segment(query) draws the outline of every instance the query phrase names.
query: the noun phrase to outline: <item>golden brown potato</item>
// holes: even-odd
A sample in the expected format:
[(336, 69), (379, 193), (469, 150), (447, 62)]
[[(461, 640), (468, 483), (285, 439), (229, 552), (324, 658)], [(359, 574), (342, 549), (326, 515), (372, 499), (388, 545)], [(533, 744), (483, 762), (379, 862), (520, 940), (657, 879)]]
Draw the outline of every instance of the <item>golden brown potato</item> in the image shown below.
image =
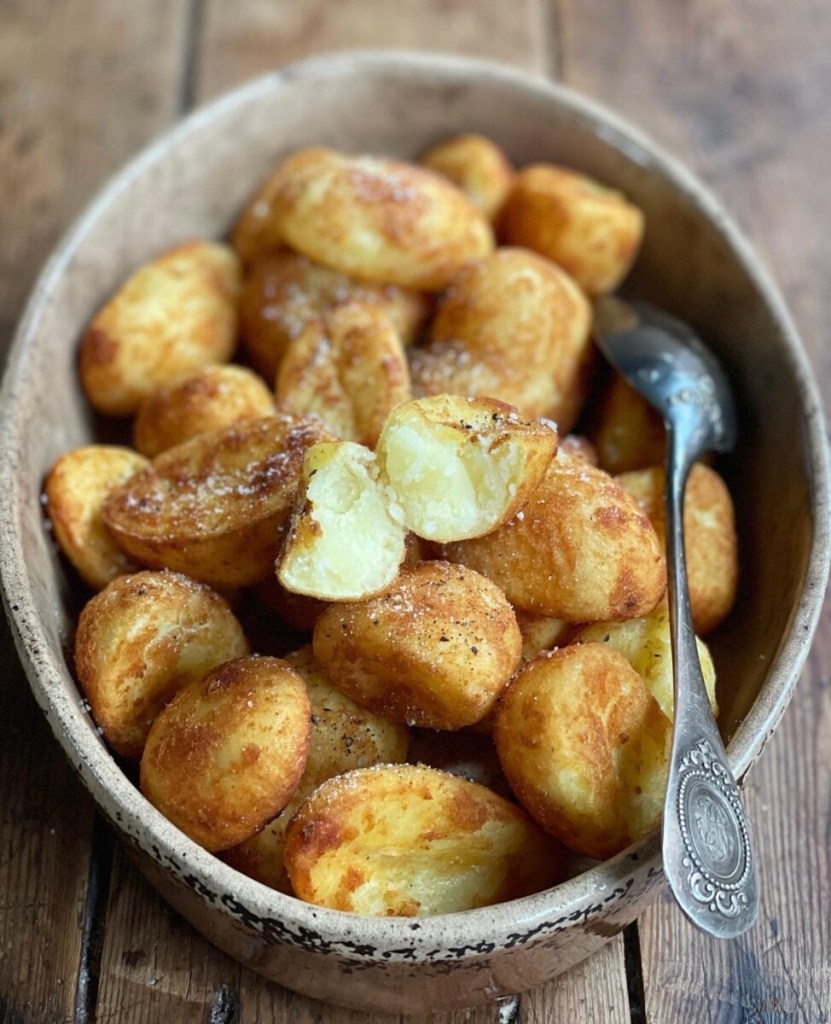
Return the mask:
[(162, 711), (151, 728), (141, 761), (140, 784), (142, 793), (176, 826), (210, 852), (233, 847), (256, 833), (289, 802), (306, 767), (311, 733), (311, 711), (305, 683), (296, 670), (280, 658), (246, 657), (224, 663), (189, 685)]
[(435, 146), (421, 157), (420, 164), (444, 176), (454, 183), (480, 208), (490, 221), (494, 221), (514, 181), (516, 172), (503, 151), (492, 141), (480, 135), (466, 134), (453, 137)]
[(257, 584), (254, 591), (258, 599), (292, 628), (302, 633), (311, 633), (317, 619), (328, 606), (328, 602), (303, 595), (292, 593), (282, 586), (274, 575)]
[(282, 162), (272, 170), (260, 184), (238, 217), (231, 231), (230, 242), (246, 270), (259, 259), (281, 250), (282, 239), (273, 209), (274, 200), (283, 183)]
[(293, 797), (282, 811), (260, 832), (241, 844), (226, 851), (224, 859), (235, 868), (265, 884), (284, 892), (290, 892), (291, 888), (285, 866), (285, 830), (290, 820), (307, 797), (325, 780), (352, 770), (381, 763), (397, 763), (406, 759), (408, 744), (408, 729), (365, 711), (329, 683), (316, 662), (309, 646), (286, 656), (286, 660), (301, 675), (306, 683), (311, 706), (311, 738), (306, 768)]
[(644, 228), (643, 214), (620, 193), (602, 186), (591, 178), (562, 167), (541, 164), (528, 166), (519, 172), (503, 206), (500, 217), (500, 233), (506, 244), (523, 246), (540, 253), (564, 268), (590, 296), (612, 292), (627, 273), (639, 250)]
[[(573, 639), (574, 643), (601, 643), (619, 652), (641, 676), (666, 717), (672, 722), (674, 715), (673, 675), (668, 610), (663, 602), (647, 616), (623, 622), (595, 623), (580, 629)], [(709, 651), (704, 642), (697, 638), (696, 643), (703, 676), (714, 715), (718, 714), (715, 669)]]
[(665, 562), (660, 542), (646, 515), (615, 479), (578, 456), (559, 450), (542, 483), (527, 504), (513, 518), (485, 537), (444, 545), (443, 553), (450, 561), (462, 563), (494, 580), (515, 607), (549, 617), (580, 623), (637, 617), (649, 613), (663, 596), (665, 585)]
[(494, 738), (501, 763), (516, 795), (535, 820), (574, 851), (598, 859), (608, 858), (649, 833), (660, 823), (671, 727), (639, 675), (618, 652), (599, 644), (578, 644), (542, 654), (521, 670), (504, 694), (497, 708)]
[[(725, 483), (716, 471), (702, 463), (696, 463), (690, 472), (685, 493), (684, 510), (685, 547), (692, 616), (696, 632), (704, 636), (722, 622), (732, 609), (736, 595), (738, 575), (738, 545), (732, 499)], [(622, 487), (636, 499), (651, 521), (661, 541), (665, 539), (665, 476), (663, 467), (656, 467), (624, 474), (617, 478)]]
[(215, 434), (200, 435), (157, 456), (152, 465), (111, 493), (103, 508), (104, 521), (122, 548), (139, 561), (153, 568), (170, 568), (219, 587), (242, 587), (257, 582), (272, 573), (281, 531), (298, 497), (304, 452), (314, 443), (329, 436), (319, 422), (282, 414), (258, 420), (243, 420)]
[(483, 577), (463, 567), (435, 561), (402, 567), (397, 579), (381, 596), (362, 602), (331, 605), (316, 622), (313, 638), (315, 656), (333, 683), (363, 707), (399, 722), (437, 729), (456, 729), (480, 720), (488, 713), (519, 663), (521, 639), (514, 612), (497, 587)]
[(262, 379), (250, 370), (237, 365), (207, 366), (195, 374), (168, 386), (161, 387), (140, 404), (133, 426), (134, 445), (139, 451), (150, 458), (199, 434), (217, 431), (241, 419), (256, 419), (273, 415), (275, 411), (274, 397)]
[(82, 341), (80, 353), (81, 382), (89, 401), (100, 412), (111, 415), (130, 415), (153, 391), (205, 366), (228, 361), (235, 349), (237, 330), (237, 307), (241, 271), (236, 255), (227, 247), (216, 242), (194, 241), (177, 246), (135, 271), (94, 317)]
[(561, 437), (559, 447), (566, 450), (570, 454), (581, 457), (592, 465), (599, 466), (599, 460), (597, 450), (591, 441), (583, 435), (577, 434), (569, 434), (564, 437)]
[(315, 414), (338, 437), (374, 448), (389, 412), (410, 398), (410, 383), (407, 359), (393, 324), (383, 310), (373, 304), (353, 302), (341, 306), (319, 319), (311, 322), (286, 350), (277, 375), (275, 391), (278, 407), (298, 415)]
[(119, 575), (135, 571), (139, 568), (118, 546), (102, 520), (102, 507), (109, 493), (147, 465), (147, 459), (128, 448), (104, 445), (90, 445), (66, 453), (59, 457), (50, 470), (44, 486), (46, 509), (60, 548), (88, 585), (98, 591)]
[(372, 284), (355, 280), (346, 275), (315, 263), (303, 256), (287, 249), (257, 259), (243, 285), (240, 307), (240, 321), (243, 346), (255, 368), (269, 381), (274, 380), (284, 353), (291, 342), (300, 335), (310, 322), (348, 302), (355, 301), (374, 305), (385, 313), (393, 325), (402, 344), (410, 345), (420, 333), (428, 312), (426, 299), (416, 292), (390, 285)]
[(526, 417), (546, 416), (556, 421), (561, 433), (571, 429), (586, 395), (592, 352), (590, 336), (591, 312), (587, 300), (571, 278), (547, 259), (522, 248), (502, 248), (478, 263), (466, 267), (452, 280), (433, 321), (427, 346), (410, 351), (413, 393), (418, 396), (451, 393), (474, 397), (484, 396), (499, 399), (516, 407)]
[(419, 537), (440, 542), (482, 536), (512, 517), (537, 489), (556, 451), (558, 438), (553, 425), (520, 420), (514, 409), (501, 402), (484, 398), (471, 399), (452, 395), (438, 395), (401, 404), (388, 417), (377, 446), (378, 463), (384, 477), (394, 491), (406, 526)]
[(111, 747), (122, 756), (139, 759), (150, 727), (162, 708), (180, 689), (218, 664), (248, 654), (248, 645), (240, 626), (224, 599), (207, 587), (177, 573), (140, 572), (117, 578), (89, 601), (81, 613), (75, 640), (75, 661), (79, 683), (91, 707), (92, 715)]
[(286, 863), (296, 895), (312, 903), (356, 913), (389, 916), (421, 916), (466, 910), (520, 897), (553, 885), (562, 879), (564, 859), (560, 848), (536, 828), (520, 808), (475, 783), (427, 767), (404, 765), (360, 769), (327, 781), (301, 806), (286, 833)]
[(288, 159), (282, 167), (283, 180), (273, 204), (279, 232), (288, 245), (319, 263), (364, 280), (427, 291), (441, 291), (464, 264), (482, 258), (494, 248), (493, 234), (486, 218), (462, 192), (443, 178), (423, 168), (389, 158), (349, 155), (319, 148), (303, 150)]
[(666, 432), (661, 417), (640, 394), (633, 389), (622, 376), (615, 374), (598, 411), (597, 422), (592, 434), (597, 451), (599, 465), (608, 472), (615, 474), (636, 470), (664, 462), (666, 447)]
[(529, 662), (543, 651), (568, 643), (574, 631), (573, 625), (560, 619), (543, 616), (516, 608), (515, 612), (522, 639), (522, 662)]
[(405, 527), (391, 515), (388, 489), (380, 478), (375, 455), (369, 450), (351, 442), (322, 442), (311, 447), (306, 454), (303, 466), (303, 502), (292, 517), (277, 566), (278, 581), (289, 591), (328, 601), (346, 601), (361, 600), (381, 592), (394, 580), (405, 557)]

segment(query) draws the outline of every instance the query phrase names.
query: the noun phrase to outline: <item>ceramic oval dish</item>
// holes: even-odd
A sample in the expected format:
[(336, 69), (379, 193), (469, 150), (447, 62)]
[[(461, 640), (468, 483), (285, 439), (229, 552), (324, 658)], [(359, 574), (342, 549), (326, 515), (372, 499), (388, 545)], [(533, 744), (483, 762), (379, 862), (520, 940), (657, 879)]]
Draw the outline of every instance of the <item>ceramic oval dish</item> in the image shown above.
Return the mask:
[(821, 607), (829, 550), (827, 457), (819, 402), (802, 348), (781, 299), (748, 245), (720, 206), (685, 169), (617, 117), (563, 88), (497, 65), (454, 57), (388, 52), (323, 57), (271, 74), (199, 111), (151, 146), (112, 180), (62, 241), (39, 280), (16, 335), (0, 403), (0, 564), (13, 633), (36, 698), (85, 785), (162, 895), (212, 941), (255, 971), (300, 992), (368, 1011), (418, 1012), (477, 1004), (539, 985), (591, 954), (640, 913), (663, 878), (657, 836), (547, 892), (485, 909), (423, 919), (370, 919), (307, 905), (246, 878), (195, 845), (157, 812), (120, 770), (97, 734), (66, 664), (73, 633), (66, 578), (43, 524), (39, 498), (44, 474), (59, 453), (92, 441), (92, 416), (77, 382), (76, 355), (79, 337), (93, 312), (131, 270), (182, 238), (223, 235), (258, 181), (285, 153), (312, 144), (412, 158), (454, 132), (478, 131), (496, 140), (518, 164), (550, 160), (574, 166), (625, 192), (647, 215), (644, 249), (629, 280), (629, 291), (690, 321), (727, 367), (737, 393), (741, 432), (736, 455), (722, 466), (735, 497), (742, 548), (741, 598), (732, 617), (711, 642), (720, 677), (721, 720), (733, 770), (743, 777), (773, 730), (798, 678)]

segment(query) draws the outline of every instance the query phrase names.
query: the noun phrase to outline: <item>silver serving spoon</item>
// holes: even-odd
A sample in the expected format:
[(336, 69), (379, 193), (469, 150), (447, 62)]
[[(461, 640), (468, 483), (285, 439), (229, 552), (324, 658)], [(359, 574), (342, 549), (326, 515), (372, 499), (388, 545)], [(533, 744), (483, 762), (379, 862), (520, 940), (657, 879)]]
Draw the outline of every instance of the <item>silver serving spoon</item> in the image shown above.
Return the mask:
[(683, 534), (683, 498), (688, 473), (694, 461), (707, 451), (726, 452), (734, 447), (736, 430), (733, 402), (725, 374), (716, 360), (687, 325), (647, 305), (604, 297), (595, 306), (595, 337), (606, 358), (663, 417), (667, 430), (666, 495), (666, 530), (669, 610), (674, 681), (675, 712), (669, 773), (664, 807), (662, 839), (664, 872), (677, 902), (694, 925), (716, 937), (734, 937), (749, 929), (758, 912), (758, 889), (748, 821), (710, 707), (699, 662), (690, 608)]

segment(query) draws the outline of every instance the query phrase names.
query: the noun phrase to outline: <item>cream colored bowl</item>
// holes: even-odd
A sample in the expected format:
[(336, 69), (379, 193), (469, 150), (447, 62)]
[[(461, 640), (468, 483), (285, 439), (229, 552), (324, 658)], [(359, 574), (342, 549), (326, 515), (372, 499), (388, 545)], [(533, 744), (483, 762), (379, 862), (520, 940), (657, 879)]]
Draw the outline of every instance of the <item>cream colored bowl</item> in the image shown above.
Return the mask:
[(657, 836), (549, 891), (488, 909), (425, 919), (370, 919), (312, 907), (247, 879), (195, 845), (149, 805), (112, 759), (85, 710), (66, 662), (74, 628), (64, 575), (41, 518), (39, 496), (44, 473), (59, 453), (92, 440), (92, 417), (77, 385), (76, 352), (79, 334), (97, 306), (134, 267), (184, 237), (223, 234), (259, 179), (282, 155), (313, 143), (412, 157), (453, 132), (479, 131), (498, 141), (518, 164), (547, 159), (570, 164), (624, 190), (646, 213), (645, 247), (630, 280), (632, 291), (690, 320), (723, 359), (737, 392), (741, 428), (738, 451), (724, 468), (736, 498), (743, 562), (739, 607), (712, 644), (719, 669), (722, 718), (733, 768), (742, 777), (758, 755), (787, 704), (815, 628), (828, 570), (829, 526), (827, 457), (818, 399), (801, 346), (777, 291), (728, 216), (688, 172), (620, 119), (565, 89), (486, 62), (390, 52), (320, 58), (265, 77), (198, 112), (146, 150), (109, 184), (67, 235), (43, 272), (19, 328), (0, 403), (0, 564), (14, 636), (37, 699), (86, 786), (163, 896), (211, 940), (251, 968), (297, 991), (367, 1010), (415, 1012), (474, 1004), (539, 985), (584, 958), (639, 914), (662, 880)]

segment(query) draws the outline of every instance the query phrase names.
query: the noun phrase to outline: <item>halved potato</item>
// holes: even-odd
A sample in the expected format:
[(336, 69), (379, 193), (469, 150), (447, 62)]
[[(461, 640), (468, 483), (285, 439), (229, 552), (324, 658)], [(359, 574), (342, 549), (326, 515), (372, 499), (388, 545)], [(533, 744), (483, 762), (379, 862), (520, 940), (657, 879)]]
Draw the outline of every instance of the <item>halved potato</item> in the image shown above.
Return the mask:
[(423, 766), (401, 765), (360, 769), (325, 782), (299, 809), (286, 832), (286, 864), (296, 894), (309, 902), (355, 913), (389, 916), (419, 916), (467, 910), (527, 895), (557, 883), (563, 876), (563, 851), (533, 824), (521, 809), (474, 782)]
[(298, 498), (304, 452), (316, 442), (329, 436), (319, 421), (281, 414), (261, 419), (240, 421), (219, 432), (198, 436), (158, 455), (151, 465), (110, 494), (102, 513), (106, 524), (122, 548), (140, 562), (154, 568), (171, 568), (219, 587), (239, 587), (256, 583), (272, 572), (281, 530)]
[(373, 596), (387, 587), (395, 578), (406, 554), (405, 539), (407, 531), (399, 519), (391, 516), (389, 490), (380, 478), (375, 456), (370, 450), (351, 442), (322, 442), (311, 447), (305, 455), (303, 467), (304, 502), (293, 515), (277, 565), (277, 580), (289, 591), (328, 601), (351, 601)]
[(275, 391), (278, 405), (281, 409), (300, 415), (316, 414), (337, 437), (374, 448), (389, 412), (410, 398), (410, 383), (407, 359), (395, 328), (383, 309), (368, 303), (350, 302), (311, 322), (286, 350), (277, 375)]
[(544, 255), (565, 269), (590, 296), (604, 294), (614, 290), (628, 271), (639, 249), (644, 229), (643, 213), (619, 192), (603, 187), (595, 180), (572, 170), (553, 165), (539, 164), (526, 167), (518, 174), (500, 212), (500, 235), (508, 245), (524, 246)]
[(282, 164), (282, 182), (273, 204), (279, 234), (291, 247), (322, 264), (364, 280), (434, 292), (446, 287), (456, 272), (468, 262), (480, 259), (493, 249), (493, 235), (487, 219), (463, 193), (445, 179), (425, 169), (390, 158), (348, 155), (331, 150), (316, 148), (299, 151)]
[(109, 493), (148, 465), (148, 459), (126, 447), (103, 445), (91, 445), (70, 451), (60, 456), (49, 471), (44, 487), (46, 510), (61, 549), (88, 585), (98, 591), (119, 575), (136, 571), (139, 567), (116, 543), (103, 521), (102, 507)]
[(491, 140), (476, 134), (465, 134), (450, 138), (432, 148), (420, 158), (420, 164), (446, 177), (461, 189), (484, 213), (490, 221), (494, 221), (514, 181), (516, 172), (504, 152)]
[(635, 391), (620, 374), (615, 374), (600, 405), (592, 437), (597, 450), (599, 464), (608, 472), (615, 474), (646, 468), (664, 462), (666, 447), (666, 432), (661, 417), (639, 392)]
[(490, 711), (520, 661), (521, 639), (514, 612), (499, 589), (476, 572), (443, 562), (435, 561), (403, 566), (393, 584), (381, 595), (366, 601), (331, 605), (318, 619), (312, 636), (315, 656), (333, 683), (362, 706), (397, 721), (437, 729), (456, 729), (480, 720)]
[(571, 429), (585, 398), (593, 350), (590, 339), (591, 311), (588, 301), (573, 280), (552, 262), (524, 248), (500, 248), (488, 257), (463, 269), (455, 276), (436, 313), (427, 346), (411, 350), (411, 377), (415, 396), (448, 393), (496, 398), (515, 406), (525, 418), (544, 416), (555, 420), (561, 433)]
[(660, 823), (671, 728), (641, 677), (620, 653), (600, 644), (585, 643), (541, 654), (518, 673), (498, 704), (494, 732), (497, 752), (515, 795), (538, 823), (576, 852), (599, 859), (610, 857), (631, 843), (649, 834)]
[(666, 577), (663, 550), (649, 519), (618, 482), (580, 457), (561, 450), (551, 463), (541, 485), (515, 517), (484, 537), (444, 545), (443, 553), (450, 561), (462, 563), (494, 580), (515, 607), (549, 617), (580, 623), (639, 617), (652, 610), (664, 594)]
[(209, 588), (177, 573), (147, 571), (117, 578), (89, 601), (81, 613), (75, 640), (75, 662), (78, 681), (90, 705), (92, 715), (111, 747), (122, 756), (139, 759), (150, 727), (162, 708), (178, 691), (216, 665), (249, 653), (243, 630), (225, 600)]
[(241, 419), (256, 419), (273, 415), (275, 411), (274, 397), (262, 378), (246, 368), (235, 365), (208, 366), (189, 377), (158, 389), (140, 404), (133, 426), (133, 436), (136, 449), (150, 458), (199, 434), (217, 431)]
[(489, 398), (468, 399), (449, 394), (414, 400), (394, 409), (387, 419), (377, 445), (378, 462), (384, 476), (394, 490), (407, 527), (423, 539), (444, 542), (482, 536), (512, 517), (526, 502), (539, 485), (557, 449), (557, 433), (551, 424), (522, 421), (511, 407)]
[(227, 849), (254, 835), (289, 802), (306, 767), (311, 733), (311, 709), (304, 680), (285, 660), (266, 657), (246, 657), (224, 663), (183, 689), (158, 717), (150, 730), (141, 763), (140, 782), (142, 793), (176, 826), (209, 851)]
[(83, 388), (92, 405), (100, 412), (111, 415), (133, 414), (141, 402), (158, 388), (207, 365), (226, 362), (236, 347), (237, 325), (236, 305), (240, 289), (241, 271), (237, 256), (226, 246), (210, 241), (192, 241), (175, 247), (137, 270), (95, 315), (81, 343), (80, 372)]

